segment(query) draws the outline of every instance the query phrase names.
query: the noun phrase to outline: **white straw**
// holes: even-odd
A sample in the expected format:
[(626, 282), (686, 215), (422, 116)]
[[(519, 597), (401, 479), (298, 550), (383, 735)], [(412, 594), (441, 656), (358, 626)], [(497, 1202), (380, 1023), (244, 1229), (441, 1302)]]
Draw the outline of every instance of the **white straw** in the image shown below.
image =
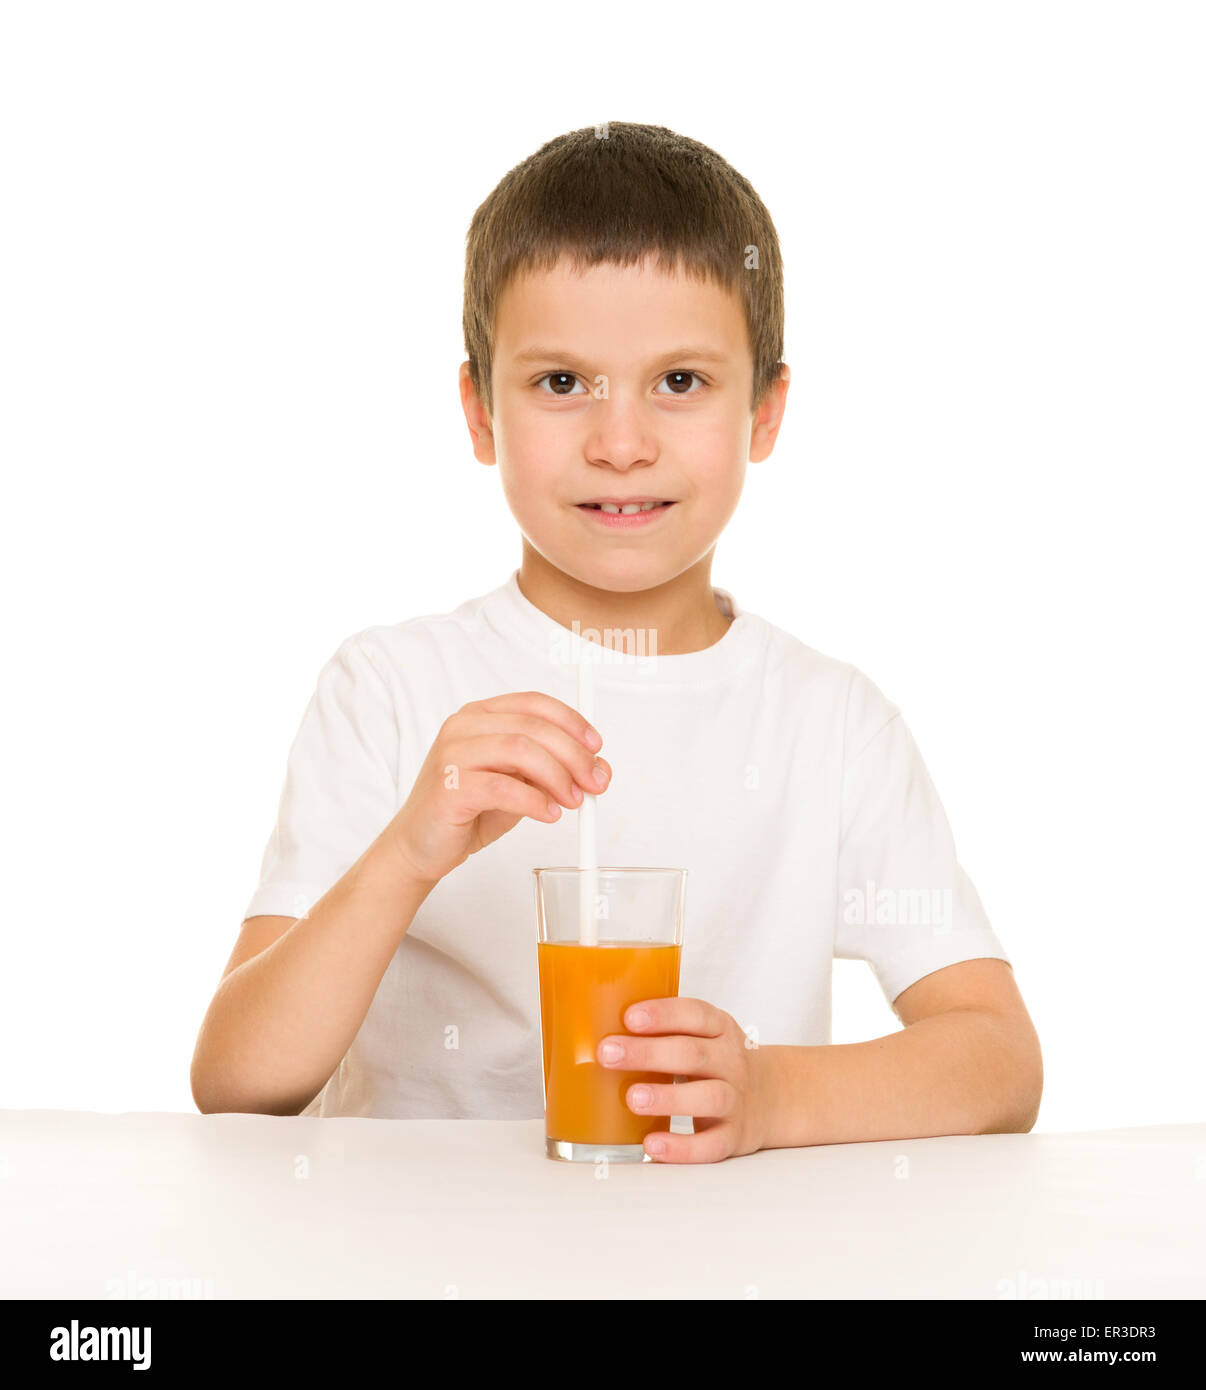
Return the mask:
[[(597, 886), (596, 796), (585, 792), (578, 813), (578, 868), (587, 871), (580, 874), (579, 941), (580, 945), (597, 945), (595, 914)], [(583, 639), (579, 654), (578, 669), (578, 710), (588, 722), (593, 723), (593, 658), (587, 642)]]

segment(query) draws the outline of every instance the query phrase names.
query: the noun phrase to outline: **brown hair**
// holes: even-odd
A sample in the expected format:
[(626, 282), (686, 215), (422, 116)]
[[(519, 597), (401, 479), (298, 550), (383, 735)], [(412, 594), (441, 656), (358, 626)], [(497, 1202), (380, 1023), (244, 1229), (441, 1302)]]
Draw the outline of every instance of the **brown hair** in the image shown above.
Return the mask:
[(777, 235), (771, 217), (750, 183), (709, 147), (659, 126), (612, 122), (557, 136), (509, 171), (475, 212), (467, 235), (463, 325), (471, 378), (484, 407), (492, 412), (491, 383), (496, 308), (509, 279), (528, 270), (549, 270), (565, 255), (578, 271), (603, 262), (629, 266), (654, 253), (658, 267), (671, 273), (681, 266), (695, 279), (709, 279), (741, 296), (753, 359), (752, 411), (780, 374), (784, 328), (782, 265)]

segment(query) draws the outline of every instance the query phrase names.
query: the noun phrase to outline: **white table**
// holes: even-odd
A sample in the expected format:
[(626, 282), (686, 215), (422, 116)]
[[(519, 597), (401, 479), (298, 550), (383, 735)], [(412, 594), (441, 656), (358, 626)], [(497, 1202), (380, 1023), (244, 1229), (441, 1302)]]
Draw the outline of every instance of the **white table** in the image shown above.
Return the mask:
[(879, 1298), (1206, 1297), (1206, 1125), (1160, 1126), (1089, 1133), (951, 1137), (767, 1151), (710, 1165), (613, 1165), (602, 1177), (589, 1165), (556, 1163), (543, 1155), (543, 1122), (427, 1121), (12, 1110), (0, 1112), (0, 1297), (9, 1298), (213, 1297), (217, 1298), (532, 1297)]

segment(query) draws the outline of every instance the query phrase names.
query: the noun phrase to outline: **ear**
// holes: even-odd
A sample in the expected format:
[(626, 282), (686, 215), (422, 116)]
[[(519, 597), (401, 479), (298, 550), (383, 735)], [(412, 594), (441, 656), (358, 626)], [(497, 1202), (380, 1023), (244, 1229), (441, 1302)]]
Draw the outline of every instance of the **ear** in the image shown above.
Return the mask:
[(468, 360), (460, 366), (459, 385), (462, 404), (472, 441), (475, 457), (484, 464), (491, 465), (496, 463), (492, 424), (488, 413), (480, 400), (471, 378)]
[(767, 392), (756, 413), (751, 437), (749, 458), (751, 462), (760, 462), (769, 456), (773, 449), (784, 412), (787, 393), (790, 385), (790, 369), (785, 363), (781, 363), (779, 377)]

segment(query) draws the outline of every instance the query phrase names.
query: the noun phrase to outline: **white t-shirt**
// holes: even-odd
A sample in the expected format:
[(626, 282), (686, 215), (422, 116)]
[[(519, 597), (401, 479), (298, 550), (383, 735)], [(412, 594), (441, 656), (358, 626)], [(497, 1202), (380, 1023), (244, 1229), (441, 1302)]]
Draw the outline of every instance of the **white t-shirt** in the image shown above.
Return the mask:
[[(714, 588), (719, 608), (733, 619), (721, 640), (701, 651), (607, 662), (594, 668), (594, 719), (614, 778), (597, 800), (598, 863), (605, 866), (674, 866), (688, 869), (679, 995), (702, 998), (728, 1011), (759, 1045), (830, 1043), (832, 958), (868, 960), (888, 1000), (928, 973), (965, 959), (1006, 956), (956, 855), (946, 816), (902, 715), (860, 671), (811, 649)], [(302, 915), (348, 870), (401, 807), (443, 721), (467, 702), (514, 691), (541, 690), (576, 706), (577, 669), (563, 660), (569, 633), (523, 596), (514, 571), (502, 586), (447, 613), (366, 628), (343, 641), (323, 668), (291, 748), (278, 817), (246, 915)], [(423, 902), (379, 985), (365, 1020), (334, 1073), (303, 1115), (528, 1119), (544, 1114), (533, 868), (577, 863), (577, 815), (566, 809), (556, 824), (524, 820), (440, 881)]]

